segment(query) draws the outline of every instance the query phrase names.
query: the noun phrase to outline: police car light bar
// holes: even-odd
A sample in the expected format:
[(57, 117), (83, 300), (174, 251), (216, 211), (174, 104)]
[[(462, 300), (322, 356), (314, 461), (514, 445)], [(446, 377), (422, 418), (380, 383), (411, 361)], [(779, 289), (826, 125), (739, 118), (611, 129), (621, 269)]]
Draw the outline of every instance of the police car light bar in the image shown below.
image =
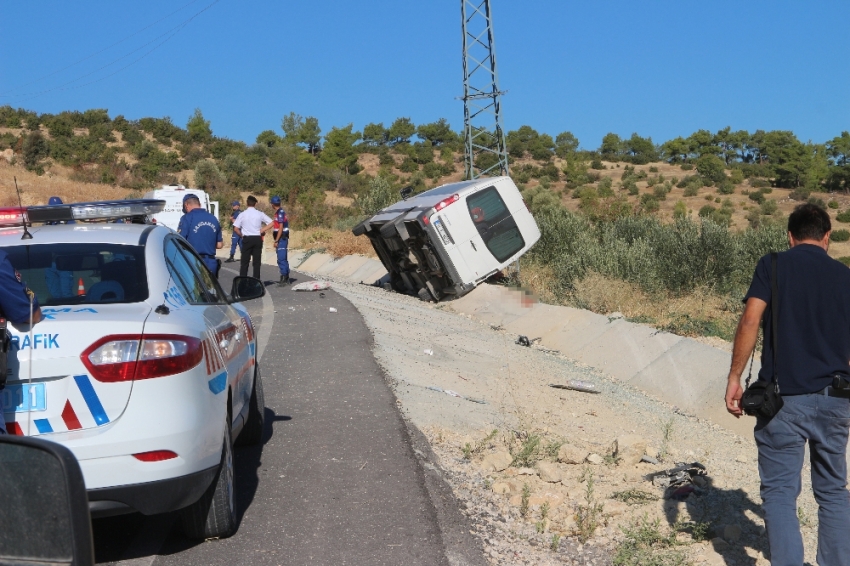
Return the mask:
[(57, 222), (75, 220), (93, 220), (112, 219), (151, 215), (161, 212), (167, 203), (163, 200), (151, 199), (138, 199), (134, 200), (89, 202), (30, 207), (26, 211), (30, 222)]
[(20, 227), (25, 225), (23, 224), (29, 224), (27, 217), (27, 209), (16, 207), (11, 208), (0, 208), (0, 228), (7, 227)]

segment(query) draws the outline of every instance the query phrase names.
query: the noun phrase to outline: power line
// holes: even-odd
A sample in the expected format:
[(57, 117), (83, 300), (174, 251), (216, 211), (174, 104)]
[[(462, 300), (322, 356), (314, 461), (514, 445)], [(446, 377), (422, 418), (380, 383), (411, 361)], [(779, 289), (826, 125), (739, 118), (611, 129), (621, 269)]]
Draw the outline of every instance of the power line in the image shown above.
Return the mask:
[[(166, 43), (181, 31), (196, 18), (217, 4), (220, 0), (215, 0), (208, 5), (181, 23), (137, 48), (90, 72), (52, 88), (39, 91), (8, 96), (0, 95), (0, 97), (8, 99), (19, 99), (18, 102), (29, 100), (51, 92), (72, 90), (92, 85), (114, 76), (145, 58)], [(163, 37), (166, 38), (141, 56), (113, 72), (97, 79), (80, 85), (68, 86), (115, 64), (150, 45)], [(194, 0), (180, 9), (182, 9), (198, 0)], [(96, 53), (80, 61), (86, 60), (97, 54)], [(104, 51), (109, 48), (105, 48), (97, 53)], [(166, 18), (161, 18), (157, 23)], [(154, 24), (143, 29), (148, 29)], [(33, 84), (39, 80), (27, 84)], [(144, 30), (132, 34), (137, 34)]]
[(75, 62), (54, 71), (27, 83), (14, 87), (10, 90), (0, 94), (0, 96), (5, 96), (11, 92), (31, 85), (71, 68), (116, 46), (163, 21), (192, 4), (196, 3), (199, 0), (192, 0), (180, 8), (172, 12), (156, 21), (116, 42), (109, 45)]

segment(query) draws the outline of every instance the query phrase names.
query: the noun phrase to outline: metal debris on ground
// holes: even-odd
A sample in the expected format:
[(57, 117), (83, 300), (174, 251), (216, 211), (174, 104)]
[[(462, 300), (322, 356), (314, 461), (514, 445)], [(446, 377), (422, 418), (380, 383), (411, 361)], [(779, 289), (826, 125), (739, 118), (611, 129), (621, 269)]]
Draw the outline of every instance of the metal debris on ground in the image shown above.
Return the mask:
[(323, 290), (330, 289), (331, 285), (330, 282), (324, 281), (309, 281), (301, 283), (292, 286), (291, 291), (310, 291), (310, 292)]
[[(686, 464), (682, 462), (677, 462), (675, 468), (652, 474), (652, 485), (659, 487), (678, 487), (692, 484), (695, 477), (706, 475), (705, 466), (697, 462)], [(693, 489), (686, 493), (682, 492), (679, 496), (683, 495), (687, 496)], [(678, 493), (674, 490), (673, 494)]]
[(486, 401), (479, 399), (465, 396), (451, 390), (443, 389), (439, 387), (435, 386), (425, 386), (426, 389), (446, 394), (450, 396), (455, 397), (479, 404), (487, 404)]
[(597, 394), (601, 392), (594, 383), (576, 380), (571, 380), (564, 384), (549, 384), (549, 386), (553, 388), (573, 390), (583, 392)]
[(515, 342), (517, 344), (522, 346), (529, 347), (531, 346), (531, 343), (527, 336), (521, 335), (520, 335)]
[(655, 458), (647, 455), (643, 455), (640, 461), (641, 462), (643, 462), (655, 465), (659, 464), (659, 461)]
[(336, 313), (338, 312), (336, 308), (332, 307), (330, 307), (329, 310), (330, 313)]

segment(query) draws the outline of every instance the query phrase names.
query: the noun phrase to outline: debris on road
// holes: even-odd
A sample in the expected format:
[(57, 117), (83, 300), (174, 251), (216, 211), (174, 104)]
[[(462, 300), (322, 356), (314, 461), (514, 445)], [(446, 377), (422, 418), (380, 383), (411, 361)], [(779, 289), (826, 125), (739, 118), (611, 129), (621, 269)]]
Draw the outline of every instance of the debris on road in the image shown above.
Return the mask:
[(338, 312), (336, 308), (332, 307), (330, 307), (329, 310), (330, 313), (336, 313)]
[(293, 291), (309, 291), (309, 292), (325, 290), (330, 289), (331, 285), (329, 281), (310, 281), (297, 284), (292, 286), (291, 289)]
[(479, 404), (487, 404), (485, 400), (465, 396), (451, 390), (443, 389), (439, 387), (433, 386), (426, 386), (425, 388), (429, 390), (444, 393), (450, 396), (455, 397)]
[(601, 392), (594, 383), (592, 383), (587, 381), (571, 380), (564, 384), (549, 384), (550, 387), (560, 389), (565, 389), (597, 394)]
[(522, 346), (529, 347), (531, 346), (531, 343), (527, 336), (521, 335), (520, 335), (515, 342), (517, 344)]
[(433, 356), (434, 353), (432, 349), (425, 349), (424, 352), (426, 355)]

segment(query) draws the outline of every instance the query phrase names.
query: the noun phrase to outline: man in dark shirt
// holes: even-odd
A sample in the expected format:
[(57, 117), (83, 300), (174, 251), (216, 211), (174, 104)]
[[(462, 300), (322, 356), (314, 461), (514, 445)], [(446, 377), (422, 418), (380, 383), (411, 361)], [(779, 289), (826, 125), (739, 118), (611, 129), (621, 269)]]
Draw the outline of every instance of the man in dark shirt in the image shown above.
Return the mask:
[[(788, 221), (788, 235), (791, 249), (777, 255), (777, 297), (772, 296), (770, 254), (760, 259), (745, 300), (746, 305), (736, 332), (725, 400), (728, 411), (736, 417), (741, 417), (741, 376), (756, 343), (760, 322), (764, 333), (759, 380), (770, 380), (775, 374), (784, 403), (778, 414), (770, 420), (758, 418), (755, 428), (764, 515), (773, 565), (803, 565), (804, 549), (797, 516), (796, 501), (801, 489), (801, 473), (807, 441), (809, 445), (813, 492), (819, 507), (819, 539), (817, 561), (820, 566), (850, 564), (850, 496), (846, 487), (846, 449), (850, 427), (850, 400), (845, 392), (832, 388), (833, 377), (850, 379), (850, 269), (827, 255), (831, 226), (828, 214), (817, 205), (803, 204), (795, 208)], [(778, 310), (776, 368), (773, 363), (772, 313), (768, 305), (775, 300)]]
[(184, 198), (183, 203), (187, 212), (181, 220), (178, 231), (193, 247), (209, 270), (217, 277), (220, 265), (215, 256), (217, 249), (223, 248), (223, 242), (220, 224), (216, 217), (201, 207), (199, 198), (193, 194), (187, 194)]

